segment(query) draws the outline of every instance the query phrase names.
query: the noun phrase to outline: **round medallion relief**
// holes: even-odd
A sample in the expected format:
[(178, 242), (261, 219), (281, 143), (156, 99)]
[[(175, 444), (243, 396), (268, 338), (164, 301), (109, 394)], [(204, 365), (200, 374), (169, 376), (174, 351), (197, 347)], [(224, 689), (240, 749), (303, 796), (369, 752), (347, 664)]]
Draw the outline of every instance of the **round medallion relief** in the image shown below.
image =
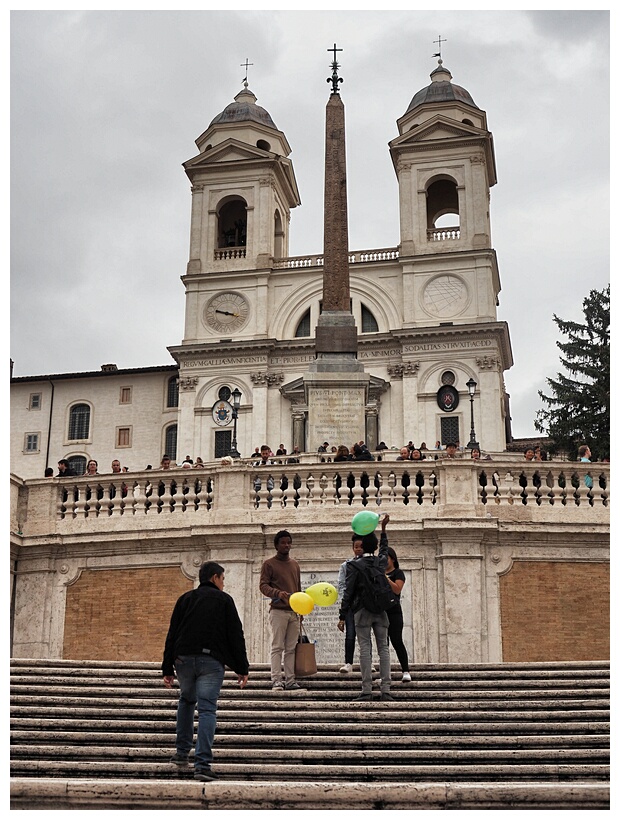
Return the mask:
[(438, 318), (444, 318), (457, 315), (466, 308), (469, 300), (469, 293), (465, 282), (459, 277), (452, 275), (441, 275), (430, 280), (426, 285), (422, 294), (422, 307), (430, 314)]

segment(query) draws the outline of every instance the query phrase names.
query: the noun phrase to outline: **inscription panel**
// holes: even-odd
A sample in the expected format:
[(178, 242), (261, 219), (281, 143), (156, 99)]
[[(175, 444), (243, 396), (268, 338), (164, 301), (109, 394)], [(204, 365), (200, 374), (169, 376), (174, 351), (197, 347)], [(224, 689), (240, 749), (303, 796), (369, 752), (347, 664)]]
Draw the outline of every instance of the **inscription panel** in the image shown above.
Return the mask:
[(310, 451), (315, 451), (326, 440), (332, 445), (345, 444), (350, 447), (354, 442), (365, 439), (365, 395), (363, 386), (358, 388), (312, 387), (309, 392), (308, 433), (308, 446)]

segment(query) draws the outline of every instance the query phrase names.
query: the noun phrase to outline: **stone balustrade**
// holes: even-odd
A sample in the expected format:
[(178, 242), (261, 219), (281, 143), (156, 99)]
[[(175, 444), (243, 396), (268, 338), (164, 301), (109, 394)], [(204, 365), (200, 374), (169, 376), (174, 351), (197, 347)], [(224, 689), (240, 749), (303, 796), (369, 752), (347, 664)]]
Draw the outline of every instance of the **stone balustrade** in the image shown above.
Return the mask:
[[(349, 264), (353, 264), (380, 261), (391, 261), (399, 258), (399, 252), (397, 248), (385, 248), (379, 249), (360, 251), (354, 251), (349, 253), (348, 260)], [(288, 257), (284, 259), (275, 260), (273, 265), (274, 269), (289, 269), (322, 266), (324, 262), (323, 254), (312, 255), (293, 257)]]
[(506, 458), (475, 462), (468, 459), (444, 459), (407, 462), (392, 460), (391, 452), (382, 461), (329, 463), (310, 456), (310, 463), (280, 463), (258, 468), (245, 460), (226, 467), (216, 462), (202, 469), (153, 471), (61, 479), (31, 480), (24, 482), (12, 477), (11, 514), (12, 530), (24, 536), (63, 533), (76, 522), (94, 532), (127, 527), (157, 529), (166, 518), (166, 527), (187, 527), (191, 522), (212, 523), (214, 514), (230, 523), (243, 519), (256, 522), (283, 519), (294, 525), (295, 515), (304, 519), (303, 510), (330, 523), (364, 508), (397, 516), (399, 520), (414, 519), (489, 518), (539, 521), (571, 520), (600, 524), (609, 521), (610, 483), (610, 464), (552, 461), (533, 463)]
[(460, 227), (450, 227), (448, 228), (443, 228), (431, 229), (427, 231), (427, 238), (429, 242), (439, 242), (447, 240), (453, 240), (460, 239)]

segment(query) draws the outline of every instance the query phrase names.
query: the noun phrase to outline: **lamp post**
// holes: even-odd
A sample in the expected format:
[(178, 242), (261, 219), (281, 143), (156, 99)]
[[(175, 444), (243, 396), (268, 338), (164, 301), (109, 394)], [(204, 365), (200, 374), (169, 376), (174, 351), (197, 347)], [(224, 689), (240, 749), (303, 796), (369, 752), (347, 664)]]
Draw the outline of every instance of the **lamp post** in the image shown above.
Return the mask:
[(233, 433), (231, 449), (229, 454), (232, 458), (236, 459), (240, 458), (240, 454), (237, 449), (237, 425), (238, 411), (240, 407), (241, 391), (236, 387), (232, 392), (231, 396), (233, 412)]
[(470, 450), (474, 448), (479, 449), (479, 445), (476, 439), (476, 435), (474, 425), (474, 407), (473, 407), (475, 391), (478, 383), (471, 377), (466, 384), (470, 398), (471, 422), (470, 440), (467, 446)]

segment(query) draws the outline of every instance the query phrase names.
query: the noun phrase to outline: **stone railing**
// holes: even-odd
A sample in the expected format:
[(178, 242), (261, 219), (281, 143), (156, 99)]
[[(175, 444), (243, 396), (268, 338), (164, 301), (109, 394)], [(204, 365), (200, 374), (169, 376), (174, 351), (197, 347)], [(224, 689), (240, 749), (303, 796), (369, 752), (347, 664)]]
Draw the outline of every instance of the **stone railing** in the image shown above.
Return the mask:
[(544, 462), (534, 465), (507, 459), (479, 462), (464, 459), (411, 462), (386, 461), (330, 463), (317, 461), (315, 455), (312, 463), (279, 464), (257, 467), (237, 461), (233, 466), (206, 465), (204, 469), (157, 471), (88, 477), (22, 481), (12, 476), (12, 483), (20, 492), (11, 492), (11, 517), (13, 533), (25, 536), (72, 532), (79, 521), (79, 531), (157, 530), (166, 519), (165, 527), (185, 527), (207, 523), (264, 522), (280, 517), (294, 523), (295, 516), (311, 521), (318, 517), (328, 524), (363, 508), (392, 514), (400, 520), (483, 518), (560, 523), (565, 520), (603, 524), (609, 521), (610, 487), (610, 464), (563, 462)]
[(219, 248), (214, 250), (214, 260), (218, 261), (241, 258), (246, 258), (246, 246), (236, 246), (234, 247)]
[[(349, 264), (380, 261), (389, 261), (399, 259), (399, 252), (397, 248), (385, 248), (372, 250), (350, 252), (348, 258)], [(273, 265), (274, 269), (282, 269), (301, 268), (319, 266), (323, 266), (324, 260), (322, 253), (317, 255), (313, 255), (290, 257), (283, 259), (275, 260)]]
[(427, 240), (430, 242), (438, 242), (448, 240), (456, 240), (460, 239), (460, 227), (453, 227), (451, 228), (445, 228), (431, 229), (427, 231)]

